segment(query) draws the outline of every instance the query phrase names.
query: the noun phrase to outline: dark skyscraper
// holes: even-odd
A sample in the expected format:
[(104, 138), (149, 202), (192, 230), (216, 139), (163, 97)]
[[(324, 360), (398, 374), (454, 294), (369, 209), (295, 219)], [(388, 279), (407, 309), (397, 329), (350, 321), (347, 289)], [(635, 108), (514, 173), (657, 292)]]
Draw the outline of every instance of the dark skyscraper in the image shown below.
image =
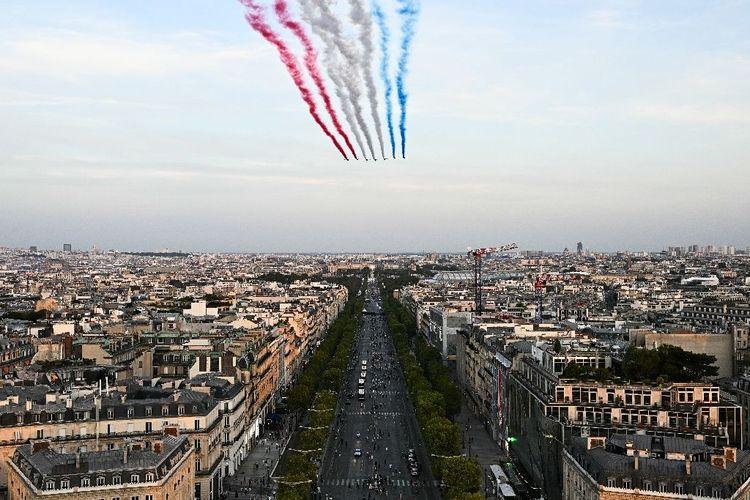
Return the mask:
[(72, 250), (72, 246), (70, 243), (67, 243), (63, 244), (63, 251), (66, 252), (71, 252)]
[(577, 245), (577, 253), (578, 255), (582, 255), (583, 251), (583, 244), (582, 242), (578, 242)]

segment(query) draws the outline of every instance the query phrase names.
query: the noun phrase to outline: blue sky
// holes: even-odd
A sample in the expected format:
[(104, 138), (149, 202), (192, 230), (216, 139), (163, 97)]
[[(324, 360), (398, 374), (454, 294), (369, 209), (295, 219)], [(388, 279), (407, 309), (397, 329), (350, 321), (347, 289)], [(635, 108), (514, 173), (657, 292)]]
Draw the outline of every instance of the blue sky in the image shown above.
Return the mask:
[(582, 240), (588, 249), (658, 249), (671, 244), (750, 244), (750, 33), (750, 1), (471, 1), (423, 0), (408, 83), (411, 97), (409, 160), (372, 163), (344, 163), (310, 118), (275, 52), (244, 22), (242, 7), (235, 1), (160, 0), (155, 1), (5, 0), (0, 26), (0, 245), (58, 247), (69, 241), (77, 248), (160, 249), (251, 251), (460, 250), (466, 247), (514, 241), (524, 248), (562, 249)]

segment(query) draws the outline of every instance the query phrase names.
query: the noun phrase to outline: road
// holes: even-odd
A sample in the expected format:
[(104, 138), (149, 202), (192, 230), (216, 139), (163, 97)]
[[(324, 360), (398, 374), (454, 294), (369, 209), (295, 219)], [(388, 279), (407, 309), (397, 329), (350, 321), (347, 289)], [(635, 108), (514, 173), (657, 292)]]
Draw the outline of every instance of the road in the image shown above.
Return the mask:
[[(321, 467), (319, 485), (321, 498), (340, 499), (395, 498), (440, 499), (440, 491), (430, 469), (428, 458), (420, 437), (414, 412), (387, 328), (385, 316), (381, 312), (381, 302), (376, 282), (370, 278), (366, 294), (366, 309), (357, 338), (338, 405), (332, 433)], [(362, 373), (362, 360), (367, 360), (364, 401), (359, 401), (358, 386)], [(418, 465), (418, 475), (412, 477), (407, 456), (411, 448)], [(361, 456), (355, 456), (355, 449), (361, 450)]]

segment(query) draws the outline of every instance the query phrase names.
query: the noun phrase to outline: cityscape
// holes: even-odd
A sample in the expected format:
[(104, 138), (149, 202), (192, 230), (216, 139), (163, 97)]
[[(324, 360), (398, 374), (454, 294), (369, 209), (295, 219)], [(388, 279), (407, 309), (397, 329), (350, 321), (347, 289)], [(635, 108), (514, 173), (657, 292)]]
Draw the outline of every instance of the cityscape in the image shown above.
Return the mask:
[(596, 2), (458, 0), (4, 0), (0, 24), (0, 500), (750, 500), (750, 0), (604, 0)]

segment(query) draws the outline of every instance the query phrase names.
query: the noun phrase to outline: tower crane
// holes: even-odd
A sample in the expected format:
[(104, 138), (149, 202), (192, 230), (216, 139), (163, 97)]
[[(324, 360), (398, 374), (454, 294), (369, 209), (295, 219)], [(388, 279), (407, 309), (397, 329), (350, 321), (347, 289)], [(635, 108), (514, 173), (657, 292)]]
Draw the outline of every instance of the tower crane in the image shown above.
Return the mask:
[(474, 261), (473, 264), (475, 296), (475, 308), (476, 314), (480, 314), (483, 312), (482, 289), (482, 257), (489, 254), (503, 252), (517, 249), (518, 247), (516, 243), (511, 243), (496, 247), (489, 247), (473, 249), (468, 247), (467, 256), (473, 257)]

